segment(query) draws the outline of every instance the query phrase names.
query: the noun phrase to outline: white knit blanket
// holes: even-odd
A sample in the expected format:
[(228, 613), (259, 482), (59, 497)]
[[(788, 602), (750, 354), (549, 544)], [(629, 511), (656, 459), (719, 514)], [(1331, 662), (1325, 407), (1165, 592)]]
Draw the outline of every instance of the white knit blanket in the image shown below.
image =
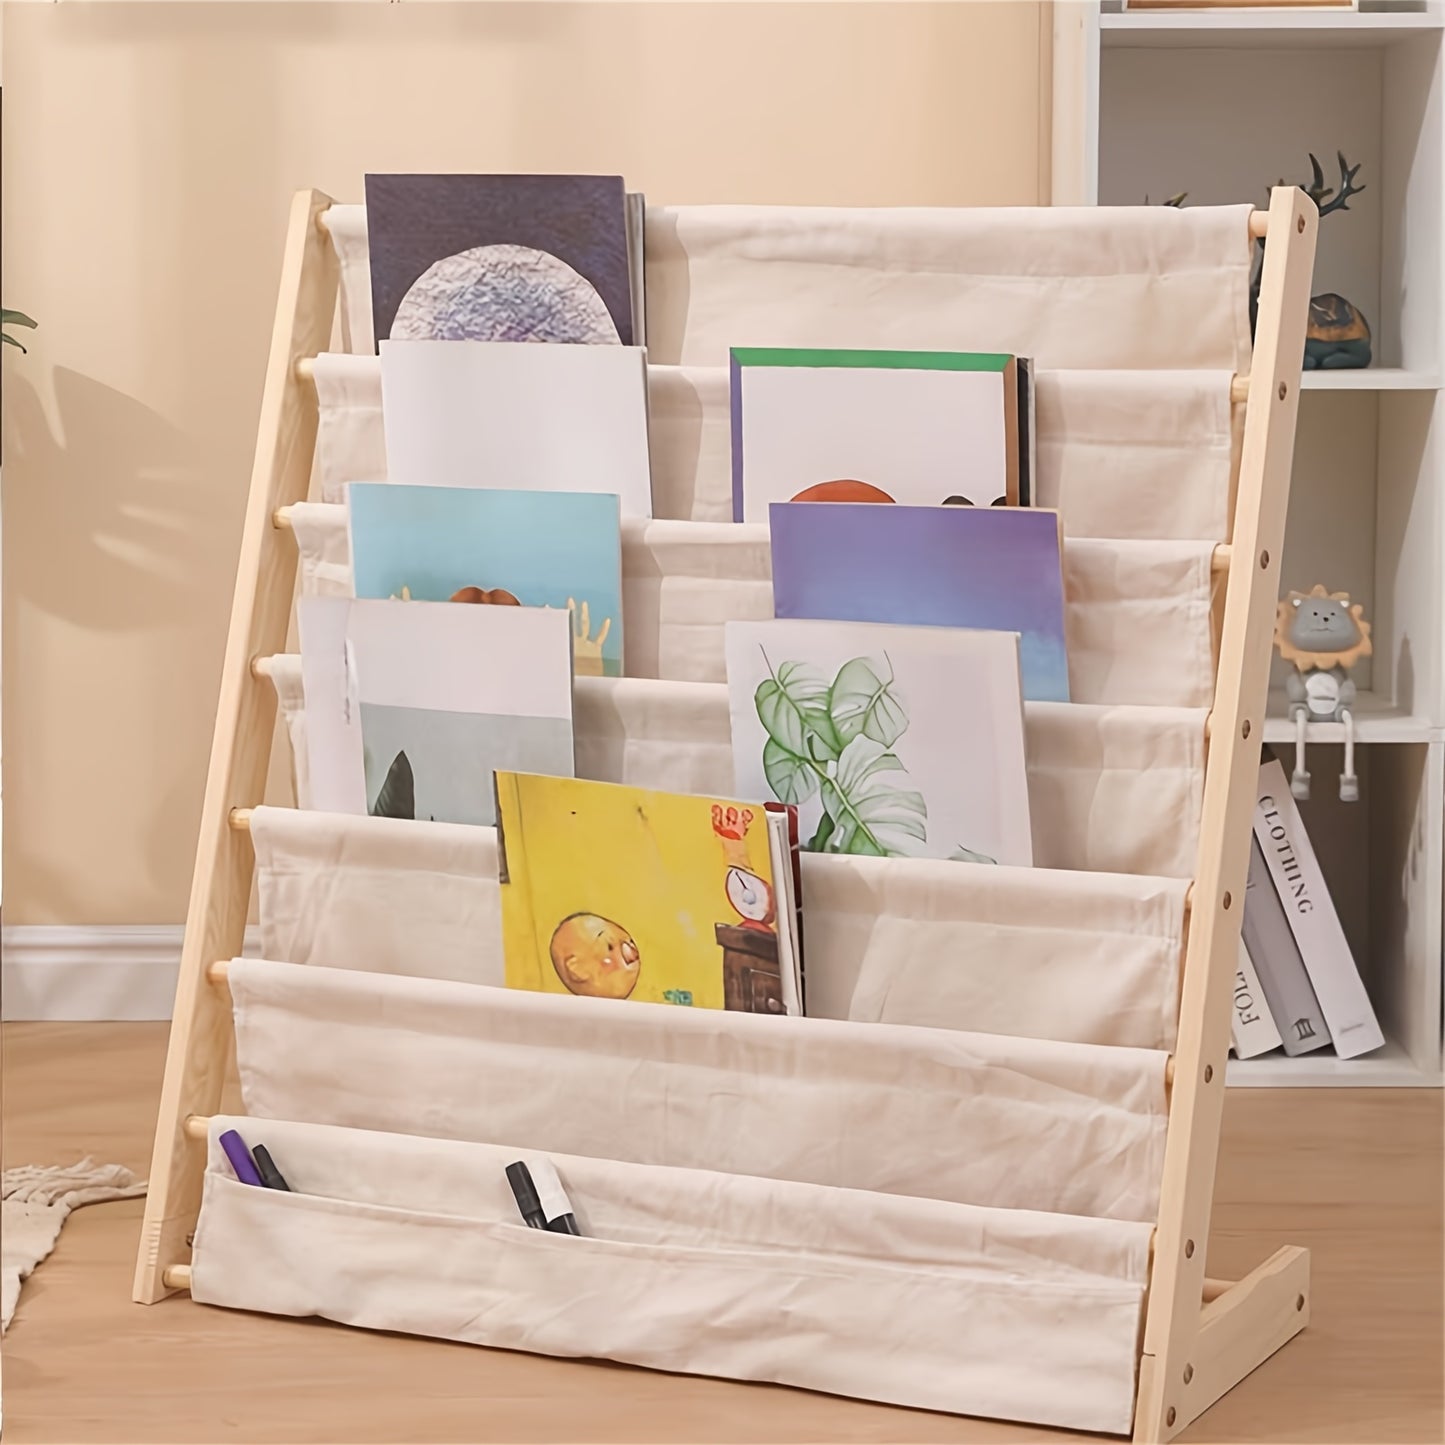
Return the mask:
[(118, 1165), (97, 1166), (89, 1157), (72, 1166), (29, 1166), (6, 1170), (0, 1178), (0, 1331), (8, 1328), (16, 1307), (22, 1282), (50, 1254), (70, 1211), (83, 1205), (133, 1197), (145, 1193), (146, 1181), (137, 1181), (131, 1171)]

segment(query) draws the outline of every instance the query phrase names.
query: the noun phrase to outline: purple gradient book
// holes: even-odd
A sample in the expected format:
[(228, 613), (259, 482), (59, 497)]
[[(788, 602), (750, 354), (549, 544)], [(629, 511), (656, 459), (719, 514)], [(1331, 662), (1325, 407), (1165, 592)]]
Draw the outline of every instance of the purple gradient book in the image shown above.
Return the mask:
[(1037, 701), (1070, 701), (1059, 517), (1055, 510), (801, 502), (772, 504), (769, 509), (775, 617), (936, 626), (1019, 633), (1024, 698)]

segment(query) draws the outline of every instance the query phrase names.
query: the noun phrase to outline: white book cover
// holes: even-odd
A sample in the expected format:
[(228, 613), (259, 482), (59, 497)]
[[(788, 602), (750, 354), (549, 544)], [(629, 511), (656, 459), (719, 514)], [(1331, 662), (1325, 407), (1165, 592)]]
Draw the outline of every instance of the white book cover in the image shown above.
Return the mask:
[(733, 348), (730, 387), (734, 521), (767, 521), (770, 503), (819, 500), (892, 502), (915, 505), (965, 504), (983, 507), (1019, 501), (1019, 401), (1016, 362), (1010, 355), (977, 353)]
[(555, 343), (428, 340), (381, 342), (382, 396), (388, 478), (391, 483), (617, 494), (623, 517), (652, 517), (648, 438), (646, 352), (640, 347)]
[(813, 620), (776, 620), (727, 624), (726, 653), (736, 792), (799, 805), (799, 840), (810, 851), (1031, 865), (1032, 855), (1018, 633)]
[(572, 622), (564, 609), (305, 597), (297, 604), (312, 804), (317, 810), (486, 825), (495, 823), (494, 769), (572, 776), (574, 771), (572, 723)]
[(1254, 966), (1242, 937), (1238, 946), (1238, 965), (1234, 981), (1231, 1032), (1233, 1050), (1240, 1059), (1248, 1059), (1281, 1047), (1282, 1040), (1269, 1009)]
[(1261, 765), (1254, 829), (1339, 1058), (1350, 1059), (1383, 1046), (1384, 1039), (1281, 764), (1274, 758)]

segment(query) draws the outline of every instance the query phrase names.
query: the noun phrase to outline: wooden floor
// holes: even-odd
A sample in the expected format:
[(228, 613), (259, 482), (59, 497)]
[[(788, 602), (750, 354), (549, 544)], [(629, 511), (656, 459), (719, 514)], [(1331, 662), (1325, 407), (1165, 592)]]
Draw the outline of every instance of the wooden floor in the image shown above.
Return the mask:
[[(129, 1293), (142, 1200), (85, 1208), (69, 1220), (55, 1255), (25, 1285), (14, 1324), (2, 1343), (5, 1445), (49, 1442), (472, 1442), (1010, 1441), (1071, 1438), (1034, 1429), (891, 1409), (802, 1392), (542, 1358), (202, 1307), (181, 1295), (149, 1308), (131, 1304)], [(1237, 1278), (1283, 1243), (1305, 1244), (1313, 1250), (1312, 1326), (1180, 1437), (1185, 1441), (1438, 1442), (1445, 1439), (1442, 1382), (1442, 1094), (1434, 1091), (1234, 1090), (1229, 1094), (1209, 1274)], [(165, 1025), (5, 1025), (3, 1041), (4, 1164), (71, 1163), (84, 1154), (146, 1170), (163, 1062)]]

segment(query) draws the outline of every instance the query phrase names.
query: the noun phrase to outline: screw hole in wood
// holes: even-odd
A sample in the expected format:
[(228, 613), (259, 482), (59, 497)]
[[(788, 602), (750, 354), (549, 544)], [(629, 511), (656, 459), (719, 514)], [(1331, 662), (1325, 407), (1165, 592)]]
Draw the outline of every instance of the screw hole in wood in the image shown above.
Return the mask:
[(1260, 556), (1260, 565), (1261, 569), (1267, 569), (1270, 559), (1270, 555), (1266, 549)]
[(1302, 1312), (1305, 1305), (1305, 1296), (1301, 1294), (1297, 1296), (1296, 1305), (1297, 1312)]
[(1306, 228), (1306, 219), (1301, 215), (1297, 220), (1297, 231), (1299, 234), (1303, 234)]
[(1232, 895), (1230, 892), (1226, 891), (1223, 896), (1222, 903), (1223, 908), (1227, 910), (1231, 907), (1232, 901)]
[(1281, 401), (1286, 399), (1288, 390), (1287, 383), (1281, 381), (1278, 391), (1278, 396)]
[(1175, 1408), (1171, 1406), (1166, 1413), (1166, 1425), (1170, 1427), (1174, 1425), (1177, 1415)]
[(1183, 1373), (1183, 1380), (1186, 1385), (1192, 1382), (1194, 1373), (1192, 1364), (1186, 1364)]
[(1204, 1071), (1204, 1081), (1207, 1083), (1212, 1081), (1213, 1075), (1213, 1070), (1212, 1065), (1206, 1065)]
[(1251, 723), (1247, 720), (1242, 723), (1242, 739), (1248, 739), (1251, 731)]
[(1195, 1247), (1193, 1239), (1190, 1239), (1185, 1241), (1184, 1252), (1186, 1259), (1192, 1258)]

